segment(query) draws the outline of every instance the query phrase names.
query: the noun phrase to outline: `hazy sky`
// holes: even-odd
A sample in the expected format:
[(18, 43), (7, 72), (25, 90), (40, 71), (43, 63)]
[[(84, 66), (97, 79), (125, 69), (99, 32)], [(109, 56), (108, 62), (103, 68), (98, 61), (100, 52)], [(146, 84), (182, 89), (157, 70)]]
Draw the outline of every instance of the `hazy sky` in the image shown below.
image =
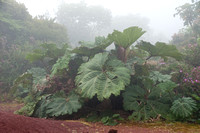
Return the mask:
[[(173, 17), (173, 16), (176, 12), (175, 8), (184, 4), (191, 1), (192, 0), (83, 0), (89, 5), (101, 5), (111, 10), (111, 11), (114, 16), (116, 15), (133, 14), (139, 14), (144, 17), (150, 18), (150, 22), (149, 26), (152, 30), (158, 34), (162, 34), (162, 35), (166, 36), (167, 39), (170, 39), (173, 34), (177, 32), (178, 32), (179, 29), (183, 28), (183, 22), (179, 19), (178, 15), (177, 17)], [(50, 12), (50, 14), (54, 14), (56, 12), (57, 8), (57, 7), (61, 1), (64, 1), (68, 3), (74, 3), (82, 1), (80, 0), (16, 0), (22, 3), (24, 3), (31, 15), (35, 16), (37, 15), (41, 15), (47, 12)]]

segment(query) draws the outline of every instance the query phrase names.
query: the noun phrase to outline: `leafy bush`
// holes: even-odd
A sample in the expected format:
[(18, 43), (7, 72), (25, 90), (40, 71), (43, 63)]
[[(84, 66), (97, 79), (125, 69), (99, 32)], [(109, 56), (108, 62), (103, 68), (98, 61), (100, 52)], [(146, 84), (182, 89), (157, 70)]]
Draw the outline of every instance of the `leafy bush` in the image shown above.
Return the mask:
[(184, 59), (186, 63), (193, 66), (194, 67), (200, 66), (200, 62), (198, 57), (200, 56), (200, 42), (196, 43), (198, 44), (189, 44), (186, 48), (185, 53), (184, 51), (185, 54)]

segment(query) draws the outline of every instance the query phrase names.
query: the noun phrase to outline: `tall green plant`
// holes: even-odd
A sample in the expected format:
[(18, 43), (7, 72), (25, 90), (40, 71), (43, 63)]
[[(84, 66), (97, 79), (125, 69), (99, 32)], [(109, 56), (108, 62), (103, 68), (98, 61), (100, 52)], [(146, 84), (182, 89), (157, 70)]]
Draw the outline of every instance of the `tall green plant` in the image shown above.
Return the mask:
[(145, 32), (146, 31), (142, 31), (142, 28), (136, 27), (130, 27), (126, 29), (122, 32), (116, 30), (115, 29), (113, 33), (108, 35), (108, 38), (113, 41), (116, 47), (117, 51), (117, 55), (118, 59), (119, 59), (124, 62), (128, 61), (127, 60), (127, 59), (129, 52), (130, 49), (129, 49), (131, 45), (139, 39)]

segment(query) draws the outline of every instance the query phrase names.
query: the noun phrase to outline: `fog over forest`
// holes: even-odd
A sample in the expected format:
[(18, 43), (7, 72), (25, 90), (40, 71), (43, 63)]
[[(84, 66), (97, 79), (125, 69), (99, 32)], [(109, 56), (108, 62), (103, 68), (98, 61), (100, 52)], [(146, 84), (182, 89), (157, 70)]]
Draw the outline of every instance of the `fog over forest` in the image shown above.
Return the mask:
[[(152, 42), (160, 41), (167, 42), (171, 40), (171, 36), (179, 31), (183, 26), (183, 22), (178, 16), (174, 17), (174, 15), (177, 11), (176, 12), (176, 8), (186, 3), (191, 3), (191, 0), (170, 0), (166, 1), (154, 0), (148, 1), (142, 0), (138, 1), (134, 0), (121, 0), (117, 1), (107, 0), (103, 0), (99, 1), (95, 0), (83, 0), (85, 1), (77, 0), (50, 0), (52, 1), (44, 0), (16, 0), (21, 3), (24, 3), (28, 9), (29, 13), (33, 16), (41, 15), (45, 15), (50, 17), (59, 19), (59, 15), (58, 17), (60, 7), (64, 7), (64, 5), (76, 4), (85, 3), (85, 7), (101, 7), (103, 8), (98, 10), (104, 10), (110, 12), (111, 17), (107, 19), (107, 18), (101, 14), (98, 14), (106, 21), (110, 21), (111, 24), (105, 23), (103, 30), (99, 29), (91, 34), (93, 35), (89, 37), (80, 37), (81, 41), (84, 38), (85, 41), (89, 41), (97, 35), (106, 35), (111, 32), (115, 29), (120, 30), (134, 25), (141, 27), (146, 31), (147, 31), (142, 39)], [(67, 25), (68, 29), (68, 34), (75, 30), (72, 30)], [(65, 25), (63, 21), (57, 20), (60, 23)], [(82, 11), (83, 16), (89, 15), (83, 13), (84, 11)], [(74, 41), (69, 35), (70, 41)], [(88, 34), (87, 32), (82, 34)]]

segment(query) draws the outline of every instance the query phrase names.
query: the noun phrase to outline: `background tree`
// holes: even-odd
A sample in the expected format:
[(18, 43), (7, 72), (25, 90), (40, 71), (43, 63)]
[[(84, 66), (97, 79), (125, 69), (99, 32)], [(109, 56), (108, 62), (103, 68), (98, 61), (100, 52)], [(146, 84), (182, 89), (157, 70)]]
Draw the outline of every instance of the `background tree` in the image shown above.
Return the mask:
[(57, 18), (58, 22), (66, 26), (68, 33), (69, 39), (71, 43), (77, 45), (78, 42), (81, 41), (85, 40), (86, 41), (92, 41), (97, 34), (103, 29), (109, 26), (110, 25), (111, 17), (111, 12), (107, 9), (104, 8), (100, 6), (88, 6), (86, 3), (82, 2), (81, 3), (71, 4), (62, 3), (58, 9), (57, 16)]
[(177, 13), (173, 16), (179, 15), (182, 20), (184, 21), (184, 25), (186, 26), (185, 30), (180, 31), (179, 33), (174, 35), (173, 38), (172, 43), (180, 45), (185, 45), (191, 43), (196, 43), (197, 38), (200, 37), (200, 1), (196, 1), (192, 0), (192, 3), (187, 3), (177, 8), (176, 7)]
[(1, 1), (0, 8), (0, 36), (5, 36), (8, 44), (15, 43), (15, 41), (19, 40), (20, 38), (20, 36), (24, 36), (26, 34), (25, 31), (26, 22), (32, 19), (26, 8), (23, 4), (19, 4), (14, 0), (9, 0), (7, 1)]
[(44, 43), (50, 43), (48, 42), (59, 44), (66, 43), (68, 41), (67, 32), (66, 28), (63, 26), (57, 23), (56, 23), (55, 19), (47, 17), (44, 15), (40, 16), (38, 16), (32, 19), (33, 20), (29, 22), (29, 29), (31, 32), (29, 34), (30, 37), (35, 40), (39, 40)]

